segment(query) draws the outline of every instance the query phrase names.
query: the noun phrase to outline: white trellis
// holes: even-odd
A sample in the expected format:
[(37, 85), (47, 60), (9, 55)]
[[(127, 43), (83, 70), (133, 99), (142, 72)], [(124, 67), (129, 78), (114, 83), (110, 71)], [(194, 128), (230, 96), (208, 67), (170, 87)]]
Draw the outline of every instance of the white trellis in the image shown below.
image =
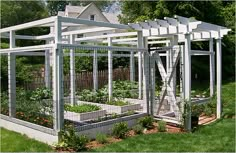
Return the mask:
[[(62, 74), (63, 56), (70, 56), (70, 74), (71, 78), (70, 87), (70, 95), (71, 103), (75, 104), (75, 56), (89, 56), (93, 57), (93, 66), (94, 88), (96, 91), (98, 82), (97, 75), (97, 57), (104, 56), (108, 57), (109, 85), (108, 83), (109, 93), (109, 99), (112, 99), (112, 57), (130, 57), (130, 80), (133, 81), (135, 74), (134, 58), (138, 58), (138, 71), (139, 99), (143, 99), (145, 103), (146, 112), (155, 115), (159, 115), (161, 106), (164, 101), (166, 96), (171, 105), (171, 112), (174, 112), (178, 120), (179, 118), (179, 113), (177, 105), (176, 88), (176, 72), (177, 64), (180, 60), (181, 64), (182, 79), (181, 82), (181, 94), (185, 100), (192, 101), (191, 96), (191, 56), (200, 55), (208, 55), (210, 59), (210, 96), (214, 95), (215, 73), (213, 42), (216, 38), (216, 71), (217, 115), (219, 119), (221, 115), (221, 70), (222, 66), (221, 59), (221, 38), (231, 30), (224, 27), (192, 19), (179, 16), (172, 18), (165, 17), (164, 20), (157, 19), (153, 21), (149, 21), (127, 24), (129, 25), (107, 23), (57, 16), (1, 29), (0, 28), (1, 38), (9, 38), (10, 45), (10, 49), (0, 49), (0, 55), (8, 55), (8, 70), (9, 102), (9, 110), (11, 118), (15, 116), (16, 87), (15, 72), (15, 56), (23, 55), (26, 56), (45, 56), (45, 80), (46, 86), (50, 88), (50, 62), (52, 65), (52, 82), (54, 109), (54, 129), (60, 131), (63, 126), (63, 109), (64, 105), (63, 98), (63, 91)], [(48, 35), (34, 36), (16, 35), (15, 32), (16, 31), (33, 27), (50, 27), (51, 31)], [(156, 69), (160, 72), (162, 80), (166, 83), (162, 88), (159, 105), (155, 105), (155, 73)], [(136, 32), (129, 32), (117, 33), (80, 38), (76, 38), (76, 34), (92, 33), (104, 31), (113, 29), (133, 30)], [(45, 40), (46, 44), (42, 45), (22, 47), (15, 47), (15, 39), (40, 40)], [(209, 51), (195, 50), (191, 50), (191, 41), (209, 41)], [(93, 26), (89, 29), (69, 31), (62, 31), (62, 28), (69, 26), (78, 26), (82, 25)], [(93, 51), (93, 53), (75, 53), (75, 48), (85, 48)], [(167, 46), (162, 48), (154, 47), (148, 48), (148, 45), (162, 44)], [(166, 66), (162, 63), (161, 56), (165, 56), (167, 60)], [(115, 54), (114, 51), (125, 51), (129, 54)], [(191, 115), (188, 118), (188, 129), (191, 129)], [(107, 54), (96, 52), (100, 49), (108, 50)], [(64, 46), (70, 49), (70, 53), (63, 53)], [(153, 107), (157, 107), (157, 114), (154, 114)], [(161, 116), (168, 121), (174, 121), (167, 117)], [(128, 45), (128, 47), (117, 47), (116, 45)], [(97, 43), (107, 44), (107, 46), (99, 46)], [(90, 43), (90, 45), (82, 45), (82, 42)], [(182, 43), (182, 46), (178, 46), (178, 43)], [(165, 53), (160, 52), (162, 49)], [(149, 49), (153, 51), (148, 52)], [(201, 99), (197, 102), (204, 100)]]

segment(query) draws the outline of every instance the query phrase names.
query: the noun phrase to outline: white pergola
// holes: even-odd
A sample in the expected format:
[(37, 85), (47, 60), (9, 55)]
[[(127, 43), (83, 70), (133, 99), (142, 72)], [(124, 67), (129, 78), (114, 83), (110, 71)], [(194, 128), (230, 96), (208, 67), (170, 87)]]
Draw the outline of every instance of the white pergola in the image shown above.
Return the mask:
[[(210, 96), (214, 95), (215, 75), (215, 61), (213, 47), (213, 41), (216, 40), (216, 59), (217, 109), (217, 118), (221, 117), (221, 71), (222, 67), (221, 58), (221, 38), (231, 30), (224, 27), (188, 18), (177, 16), (173, 18), (165, 17), (164, 20), (157, 19), (153, 21), (148, 21), (136, 23), (131, 23), (127, 25), (92, 21), (59, 16), (55, 16), (2, 29), (0, 28), (1, 38), (9, 38), (10, 45), (10, 49), (1, 49), (0, 54), (8, 56), (9, 111), (9, 116), (15, 117), (16, 93), (15, 62), (15, 56), (19, 55), (30, 56), (45, 56), (45, 85), (53, 90), (54, 114), (54, 129), (60, 131), (63, 126), (64, 111), (63, 92), (63, 56), (70, 56), (70, 73), (71, 87), (70, 94), (71, 104), (75, 104), (75, 56), (93, 56), (93, 62), (94, 91), (98, 88), (97, 67), (97, 58), (101, 56), (108, 56), (108, 68), (109, 74), (108, 78), (109, 98), (112, 99), (112, 57), (126, 57), (130, 58), (130, 80), (134, 82), (134, 58), (138, 57), (139, 95), (139, 99), (143, 99), (146, 104), (146, 112), (150, 114), (154, 115), (154, 108), (157, 107), (157, 116), (162, 116), (159, 114), (163, 101), (167, 98), (171, 105), (171, 112), (174, 112), (178, 121), (181, 116), (177, 107), (176, 86), (176, 66), (179, 61), (181, 64), (181, 87), (182, 99), (192, 102), (191, 95), (191, 56), (198, 55), (207, 55), (210, 59)], [(16, 35), (14, 31), (31, 28), (33, 27), (51, 27), (51, 32), (46, 35), (36, 36)], [(155, 100), (155, 86), (156, 68), (157, 68), (164, 83), (158, 104), (154, 107)], [(76, 38), (76, 34), (93, 33), (115, 29), (133, 30), (135, 32), (112, 33), (114, 34), (92, 36), (90, 37)], [(22, 47), (15, 46), (15, 39), (45, 40), (45, 44), (41, 45)], [(209, 51), (195, 50), (191, 50), (191, 41), (209, 41)], [(79, 26), (82, 25), (93, 26), (93, 28), (63, 32), (62, 29), (68, 26)], [(50, 87), (50, 55), (52, 58), (52, 78), (53, 86)], [(75, 53), (76, 49), (92, 50), (92, 53)], [(187, 128), (191, 130), (191, 112), (189, 112)], [(160, 56), (165, 56), (167, 63), (164, 67)], [(167, 47), (158, 47), (154, 44), (162, 44)], [(69, 49), (71, 53), (64, 53), (64, 49)], [(116, 44), (129, 46), (127, 47), (117, 47)], [(104, 50), (108, 53), (98, 53), (99, 50)], [(127, 52), (127, 54), (119, 54), (120, 51)], [(84, 45), (80, 42), (87, 42), (88, 44)], [(107, 46), (96, 45), (103, 43)], [(162, 118), (170, 121), (169, 117)], [(179, 47), (178, 43), (184, 44)]]

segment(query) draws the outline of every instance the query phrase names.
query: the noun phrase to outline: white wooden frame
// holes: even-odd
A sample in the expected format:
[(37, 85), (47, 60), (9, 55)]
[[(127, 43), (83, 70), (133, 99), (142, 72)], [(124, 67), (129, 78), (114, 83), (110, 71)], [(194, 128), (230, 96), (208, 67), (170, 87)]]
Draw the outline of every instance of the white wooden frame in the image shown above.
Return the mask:
[[(0, 54), (8, 54), (9, 98), (9, 108), (10, 116), (15, 116), (15, 58), (16, 55), (40, 56), (46, 56), (45, 63), (46, 76), (49, 78), (49, 55), (53, 57), (52, 65), (53, 71), (53, 83), (54, 119), (54, 129), (60, 131), (63, 126), (63, 87), (62, 82), (63, 46), (75, 47), (77, 46), (76, 42), (86, 41), (87, 42), (96, 40), (96, 42), (108, 43), (108, 47), (104, 47), (109, 50), (107, 55), (101, 55), (94, 53), (94, 65), (96, 68), (96, 56), (108, 56), (109, 66), (109, 91), (110, 99), (112, 96), (112, 56), (130, 56), (130, 65), (132, 72), (130, 80), (134, 80), (134, 57), (137, 56), (133, 53), (138, 51), (139, 71), (139, 99), (145, 98), (147, 106), (147, 112), (151, 112), (149, 105), (151, 100), (151, 108), (155, 98), (153, 85), (155, 76), (154, 73), (155, 67), (148, 65), (147, 62), (155, 63), (153, 62), (159, 58), (158, 56), (170, 56), (170, 64), (175, 65), (176, 61), (173, 63), (173, 57), (169, 54), (158, 54), (157, 59), (153, 58), (153, 54), (147, 54), (147, 44), (170, 43), (170, 47), (184, 41), (184, 48), (182, 60), (184, 64), (183, 71), (182, 92), (183, 90), (184, 99), (191, 101), (191, 56), (196, 55), (208, 55), (210, 58), (210, 95), (213, 96), (214, 92), (214, 77), (215, 73), (214, 62), (213, 39), (216, 39), (217, 73), (217, 118), (221, 118), (221, 97), (222, 67), (221, 60), (222, 56), (221, 45), (221, 38), (231, 30), (221, 26), (220, 26), (179, 16), (175, 16), (174, 18), (165, 17), (164, 20), (157, 19), (153, 21), (148, 21), (136, 23), (131, 23), (127, 25), (100, 22), (57, 16), (47, 18), (6, 28), (0, 29), (1, 38), (10, 38), (10, 49), (1, 49)], [(16, 31), (33, 27), (53, 27), (55, 31), (47, 35), (35, 36), (14, 35)], [(130, 29), (135, 30), (135, 32), (131, 32), (117, 33), (105, 35), (82, 38), (74, 38), (75, 34), (87, 33), (110, 30), (121, 29), (125, 30)], [(15, 41), (17, 39), (47, 40), (48, 44), (42, 45), (23, 47), (15, 47)], [(74, 60), (75, 56), (92, 56), (89, 54), (76, 55), (71, 48), (70, 55), (71, 93), (72, 104), (74, 104), (74, 94), (75, 88), (73, 79), (74, 73)], [(191, 41), (209, 41), (209, 51), (197, 51), (191, 50)], [(99, 27), (85, 30), (78, 30), (66, 32), (62, 32), (62, 28), (66, 26), (78, 26), (82, 24), (89, 26), (95, 26)], [(111, 53), (116, 48), (117, 51), (124, 49), (124, 47), (116, 47), (111, 45), (114, 44), (129, 44), (130, 46), (126, 48), (127, 52), (131, 55), (117, 55)], [(86, 46), (93, 50), (105, 48), (102, 46)], [(191, 117), (189, 115), (187, 129), (191, 130)], [(49, 82), (50, 79), (45, 79), (45, 83), (50, 87)], [(172, 89), (175, 88), (175, 82), (173, 78)], [(142, 97), (142, 93), (145, 88), (144, 97)], [(122, 38), (125, 37), (129, 37), (131, 36), (134, 38)], [(39, 51), (46, 51), (45, 54)], [(116, 38), (120, 36), (120, 40)], [(48, 52), (52, 49), (52, 53)], [(94, 73), (96, 76), (96, 69)], [(173, 71), (174, 76), (175, 79), (175, 74)]]

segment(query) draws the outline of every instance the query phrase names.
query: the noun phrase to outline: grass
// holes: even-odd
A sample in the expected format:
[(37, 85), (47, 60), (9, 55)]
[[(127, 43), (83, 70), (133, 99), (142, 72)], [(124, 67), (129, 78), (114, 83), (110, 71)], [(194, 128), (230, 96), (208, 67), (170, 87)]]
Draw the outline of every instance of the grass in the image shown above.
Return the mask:
[(162, 152), (184, 152), (188, 151), (193, 152), (235, 152), (235, 118), (227, 118), (230, 117), (235, 116), (235, 89), (236, 83), (234, 82), (232, 83), (228, 83), (223, 85), (222, 89), (223, 113), (223, 119), (219, 120), (218, 121), (206, 126), (201, 126), (197, 131), (193, 133), (177, 134), (159, 133), (147, 135), (140, 135), (133, 137), (128, 138), (120, 142), (115, 143), (92, 151), (107, 152), (157, 152), (155, 151)]
[(117, 101), (110, 101), (106, 102), (106, 104), (111, 105), (120, 106), (124, 106), (129, 105), (129, 102), (119, 100)]
[(31, 139), (24, 135), (22, 135), (18, 133), (1, 128), (1, 146), (0, 151), (3, 152), (40, 152), (49, 152), (54, 150), (49, 146), (48, 145), (37, 141), (33, 139)]

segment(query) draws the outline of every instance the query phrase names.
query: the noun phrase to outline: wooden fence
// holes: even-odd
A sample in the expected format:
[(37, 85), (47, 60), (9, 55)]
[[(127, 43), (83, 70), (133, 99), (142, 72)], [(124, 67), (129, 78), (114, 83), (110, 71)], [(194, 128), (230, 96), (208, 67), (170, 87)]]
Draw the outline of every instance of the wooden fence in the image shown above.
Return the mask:
[[(75, 81), (76, 85), (76, 91), (80, 91), (84, 89), (93, 89), (93, 73), (84, 71), (85, 72), (77, 73), (75, 78), (77, 79)], [(36, 77), (31, 81), (27, 81), (23, 83), (23, 88), (26, 90), (35, 90), (36, 88), (45, 87), (44, 77)], [(130, 80), (130, 72), (129, 68), (123, 68), (121, 67), (113, 70), (113, 81), (122, 80)], [(100, 88), (107, 84), (108, 84), (108, 70), (100, 70), (102, 71), (98, 71), (98, 88)], [(69, 91), (70, 87), (70, 75), (65, 75), (64, 78), (64, 89), (65, 91)], [(137, 79), (137, 76), (136, 77)]]

